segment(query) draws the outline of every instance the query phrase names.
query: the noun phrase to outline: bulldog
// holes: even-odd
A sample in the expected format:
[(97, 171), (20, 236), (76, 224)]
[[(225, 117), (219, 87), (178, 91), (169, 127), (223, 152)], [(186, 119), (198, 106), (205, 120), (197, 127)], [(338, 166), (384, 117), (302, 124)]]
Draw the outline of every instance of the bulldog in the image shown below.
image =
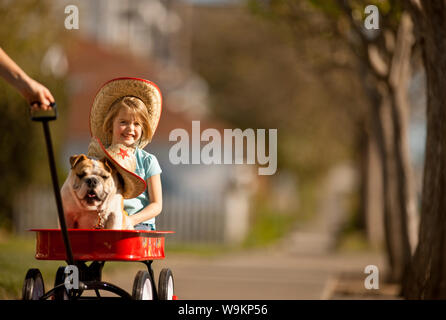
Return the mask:
[(106, 158), (99, 160), (92, 159), (83, 154), (70, 157), (71, 169), (70, 174), (61, 189), (61, 194), (66, 222), (68, 228), (79, 229), (117, 229), (132, 230), (133, 228), (127, 215), (124, 211), (123, 204), (123, 179), (111, 161)]

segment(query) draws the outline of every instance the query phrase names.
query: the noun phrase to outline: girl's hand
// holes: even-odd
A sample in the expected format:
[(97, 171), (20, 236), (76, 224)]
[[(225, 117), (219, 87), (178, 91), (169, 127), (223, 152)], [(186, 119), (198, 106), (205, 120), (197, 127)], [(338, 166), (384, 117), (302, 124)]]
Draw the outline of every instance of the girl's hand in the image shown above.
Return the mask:
[(150, 204), (140, 211), (138, 213), (134, 214), (129, 217), (134, 226), (142, 222), (150, 219), (155, 217), (161, 213), (162, 209), (162, 189), (161, 184), (160, 173), (147, 179), (147, 183), (148, 193), (150, 201)]
[(125, 225), (123, 225), (123, 229), (132, 230), (134, 229), (135, 224), (133, 219), (132, 216), (127, 216), (127, 218), (123, 221), (125, 221)]
[(128, 217), (128, 224), (134, 227), (136, 224), (139, 224), (135, 222), (135, 215), (131, 215), (129, 216)]

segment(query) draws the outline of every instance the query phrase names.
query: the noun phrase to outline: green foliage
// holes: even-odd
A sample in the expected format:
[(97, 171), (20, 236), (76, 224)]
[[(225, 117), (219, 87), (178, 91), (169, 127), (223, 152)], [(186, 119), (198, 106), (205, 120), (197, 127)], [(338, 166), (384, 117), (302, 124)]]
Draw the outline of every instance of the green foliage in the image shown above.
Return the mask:
[(308, 0), (309, 3), (313, 6), (319, 9), (324, 11), (326, 13), (335, 17), (340, 15), (341, 11), (338, 4), (336, 0)]
[[(345, 18), (347, 7), (347, 10), (351, 9), (352, 13), (352, 18), (360, 24), (366, 17), (364, 10), (368, 5), (374, 5), (378, 8), (381, 22), (384, 21), (386, 26), (394, 28), (398, 25), (401, 14), (403, 10), (403, 3), (399, 0), (307, 0), (313, 7), (322, 12), (331, 19), (336, 20)], [(300, 0), (293, 0), (298, 1)]]
[(350, 194), (344, 199), (346, 202), (345, 206), (347, 210), (347, 219), (338, 234), (336, 245), (336, 249), (339, 251), (368, 251), (381, 248), (373, 248), (368, 242), (365, 225), (364, 216), (361, 211), (361, 207), (359, 190), (357, 190)]
[(280, 213), (276, 210), (272, 208), (266, 203), (262, 201), (258, 201), (254, 210), (255, 214), (253, 223), (250, 231), (244, 242), (244, 247), (262, 247), (271, 244), (280, 239), (290, 231), (294, 221), (296, 220), (296, 215)]
[[(44, 184), (49, 182), (49, 174), (46, 153), (41, 125), (30, 121), (28, 107), (25, 100), (14, 89), (1, 78), (0, 83), (0, 126), (2, 130), (2, 139), (0, 139), (0, 163), (2, 183), (0, 187), (0, 226), (10, 226), (13, 209), (13, 204), (16, 193), (30, 183)], [(52, 6), (50, 1), (25, 0), (21, 1), (4, 1), (0, 6), (0, 17), (4, 27), (0, 29), (0, 45), (11, 58), (31, 77), (47, 86), (55, 98), (60, 110), (62, 105), (66, 105), (66, 95), (64, 89), (64, 79), (55, 79), (50, 75), (43, 75), (41, 68), (42, 58), (48, 48), (55, 43), (59, 37), (61, 28), (55, 28), (55, 25), (63, 26), (59, 19), (61, 15), (55, 17), (51, 10)], [(58, 112), (63, 116), (56, 123), (51, 125), (56, 154), (59, 146), (58, 133), (63, 126), (64, 118), (64, 112)]]
[(369, 252), (374, 249), (370, 246), (364, 233), (362, 230), (352, 230), (350, 233), (342, 234), (337, 244), (336, 249), (340, 252), (365, 252), (365, 251)]
[(364, 8), (369, 5), (374, 5), (378, 7), (380, 14), (387, 15), (390, 11), (401, 8), (401, 4), (400, 1), (388, 0), (346, 0), (308, 0), (309, 3), (314, 7), (334, 17), (337, 17), (342, 14), (341, 5), (344, 1), (345, 5), (352, 7), (355, 10), (361, 11), (364, 18)]

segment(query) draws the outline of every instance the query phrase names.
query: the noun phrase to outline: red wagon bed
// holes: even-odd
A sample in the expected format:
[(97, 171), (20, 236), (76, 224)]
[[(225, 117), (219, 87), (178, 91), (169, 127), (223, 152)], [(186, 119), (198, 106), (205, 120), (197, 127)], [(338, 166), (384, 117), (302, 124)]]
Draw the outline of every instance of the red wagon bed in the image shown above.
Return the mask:
[[(174, 233), (173, 231), (151, 231), (129, 230), (78, 229), (69, 229), (68, 232), (72, 248), (74, 260), (81, 261), (140, 261), (160, 259), (164, 259), (165, 255), (164, 250), (164, 235)], [(30, 231), (35, 231), (37, 239), (36, 246), (36, 259), (43, 260), (66, 260), (66, 252), (62, 236), (60, 229), (33, 229)]]

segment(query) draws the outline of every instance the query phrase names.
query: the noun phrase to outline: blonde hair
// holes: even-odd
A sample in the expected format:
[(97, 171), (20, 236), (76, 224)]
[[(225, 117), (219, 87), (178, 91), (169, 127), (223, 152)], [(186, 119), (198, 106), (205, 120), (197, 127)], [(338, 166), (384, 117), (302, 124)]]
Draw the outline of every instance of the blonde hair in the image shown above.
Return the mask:
[(142, 129), (142, 133), (139, 141), (136, 146), (138, 146), (141, 140), (150, 140), (152, 134), (152, 130), (149, 124), (149, 114), (146, 106), (142, 100), (136, 97), (132, 96), (124, 96), (114, 101), (110, 107), (108, 112), (104, 120), (103, 126), (103, 130), (106, 134), (107, 140), (105, 143), (106, 145), (110, 145), (112, 140), (113, 126), (113, 122), (115, 118), (118, 114), (120, 109), (124, 107), (129, 109), (140, 122)]

